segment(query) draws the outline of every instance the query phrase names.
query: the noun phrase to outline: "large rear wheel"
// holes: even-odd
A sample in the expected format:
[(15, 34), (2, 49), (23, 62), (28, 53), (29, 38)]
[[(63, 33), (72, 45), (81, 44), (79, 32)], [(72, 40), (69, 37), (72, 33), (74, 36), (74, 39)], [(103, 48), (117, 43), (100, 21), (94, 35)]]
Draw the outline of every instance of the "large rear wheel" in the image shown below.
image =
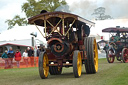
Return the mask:
[(87, 39), (86, 37), (84, 41), (85, 49), (85, 50), (87, 54), (87, 59), (85, 59), (85, 65), (86, 73), (88, 74), (92, 74), (97, 72), (98, 70), (98, 53), (96, 39), (92, 37), (87, 37)]
[(81, 53), (77, 50), (75, 50), (73, 56), (73, 71), (75, 78), (79, 78), (81, 75), (82, 68), (82, 64)]
[(48, 77), (49, 68), (49, 64), (48, 57), (46, 52), (41, 52), (39, 56), (39, 73), (41, 78), (44, 79)]
[(123, 48), (122, 52), (122, 56), (121, 56), (124, 63), (127, 63), (128, 61), (128, 49), (127, 48)]

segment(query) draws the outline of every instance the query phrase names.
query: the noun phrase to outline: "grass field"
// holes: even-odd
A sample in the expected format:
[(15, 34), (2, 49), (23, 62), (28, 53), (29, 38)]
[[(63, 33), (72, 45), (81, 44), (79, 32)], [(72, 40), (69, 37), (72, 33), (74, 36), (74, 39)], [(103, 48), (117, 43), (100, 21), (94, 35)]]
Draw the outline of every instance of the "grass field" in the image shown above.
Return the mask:
[(38, 72), (38, 68), (30, 68), (12, 69), (0, 69), (0, 85), (128, 85), (128, 63), (122, 63), (118, 61), (116, 61), (112, 64), (107, 63), (107, 60), (105, 59), (99, 59), (99, 69), (98, 73), (94, 74), (86, 74), (85, 69), (83, 64), (82, 75), (80, 78), (74, 78), (73, 71), (73, 69), (71, 68), (64, 68), (63, 71), (62, 75), (58, 75), (54, 76), (53, 75), (49, 75), (48, 79), (40, 79)]

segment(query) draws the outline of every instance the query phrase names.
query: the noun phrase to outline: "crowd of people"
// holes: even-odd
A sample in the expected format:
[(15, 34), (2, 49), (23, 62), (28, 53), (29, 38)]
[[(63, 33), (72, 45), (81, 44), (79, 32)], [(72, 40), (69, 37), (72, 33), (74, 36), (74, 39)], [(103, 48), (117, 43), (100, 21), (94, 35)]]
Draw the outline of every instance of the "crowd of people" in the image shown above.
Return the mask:
[[(29, 60), (32, 67), (33, 65), (34, 67), (34, 60), (36, 60), (38, 63), (38, 59), (35, 59), (34, 58), (34, 49), (31, 47), (27, 47), (27, 49), (25, 49), (25, 50), (22, 55), (21, 53), (18, 48), (15, 52), (14, 52), (11, 46), (8, 51), (6, 49), (5, 51), (2, 55), (1, 58), (2, 56), (2, 58), (5, 62), (5, 69), (9, 68), (13, 68), (13, 62), (15, 59), (16, 63), (18, 69), (20, 66), (20, 62), (22, 58), (24, 63), (25, 63), (25, 64), (27, 68), (29, 64)], [(41, 50), (39, 46), (36, 52), (37, 57), (39, 57), (40, 52)]]

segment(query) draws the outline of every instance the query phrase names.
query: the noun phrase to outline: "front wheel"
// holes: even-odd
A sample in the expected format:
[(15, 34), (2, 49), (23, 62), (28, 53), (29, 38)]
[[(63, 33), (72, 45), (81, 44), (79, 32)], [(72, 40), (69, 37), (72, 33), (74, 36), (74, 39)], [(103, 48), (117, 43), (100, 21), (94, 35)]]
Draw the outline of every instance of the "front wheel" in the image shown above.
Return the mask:
[(41, 78), (44, 79), (48, 77), (49, 69), (49, 64), (48, 57), (46, 52), (41, 52), (39, 56), (39, 73)]
[(115, 54), (113, 49), (111, 48), (110, 50), (109, 48), (106, 56), (108, 63), (113, 63), (115, 58)]
[(121, 56), (124, 63), (127, 63), (128, 61), (128, 49), (127, 48), (123, 48), (122, 52), (122, 56)]
[(82, 68), (82, 64), (81, 53), (77, 50), (75, 50), (73, 56), (73, 71), (75, 78), (79, 78), (81, 75)]

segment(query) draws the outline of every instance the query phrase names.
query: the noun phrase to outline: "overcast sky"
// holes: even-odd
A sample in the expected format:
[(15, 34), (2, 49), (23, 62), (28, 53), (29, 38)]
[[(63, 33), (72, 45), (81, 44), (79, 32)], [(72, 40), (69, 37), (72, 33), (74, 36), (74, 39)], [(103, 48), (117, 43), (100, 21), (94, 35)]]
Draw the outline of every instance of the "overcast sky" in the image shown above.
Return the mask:
[[(106, 14), (110, 15), (116, 19), (117, 18), (128, 18), (128, 9), (127, 11), (128, 0), (65, 0), (68, 2), (71, 12), (79, 15), (87, 19), (91, 19), (94, 18), (90, 15), (93, 13), (94, 9), (99, 7), (102, 6), (106, 8)], [(19, 15), (22, 17), (25, 17), (25, 15), (21, 10), (21, 5), (25, 2), (27, 1), (25, 0), (0, 0), (0, 32), (5, 31), (3, 30), (7, 30), (8, 26), (7, 23), (4, 22), (8, 19), (11, 19), (16, 15), (18, 14)]]
[(8, 19), (12, 19), (14, 16), (18, 14), (22, 17), (26, 16), (25, 15), (21, 10), (21, 7), (22, 3), (26, 1), (27, 0), (0, 0), (0, 32), (1, 32), (7, 29), (8, 27), (7, 23), (4, 22)]

